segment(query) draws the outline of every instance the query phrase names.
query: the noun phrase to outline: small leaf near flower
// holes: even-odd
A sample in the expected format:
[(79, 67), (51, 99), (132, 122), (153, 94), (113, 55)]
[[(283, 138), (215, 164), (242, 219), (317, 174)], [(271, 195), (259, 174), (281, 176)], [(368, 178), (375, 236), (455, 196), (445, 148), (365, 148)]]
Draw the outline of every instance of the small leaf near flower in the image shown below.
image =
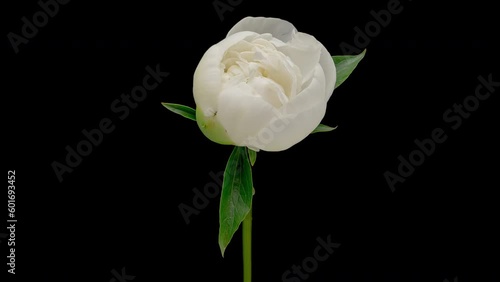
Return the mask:
[(323, 132), (327, 132), (335, 130), (337, 127), (338, 126), (334, 127), (331, 127), (326, 125), (320, 124), (311, 132), (311, 134), (314, 133)]
[(360, 61), (364, 58), (366, 52), (366, 48), (364, 51), (357, 55), (334, 56), (332, 56), (336, 69), (337, 74), (337, 78), (336, 82), (335, 87), (336, 88), (342, 84), (349, 76), (354, 70), (357, 66)]
[(194, 109), (187, 106), (178, 104), (170, 103), (163, 103), (161, 104), (169, 110), (186, 118), (196, 121), (196, 112)]
[(247, 148), (248, 153), (251, 166), (255, 166), (254, 165), (256, 161), (257, 156), (257, 152), (249, 148)]

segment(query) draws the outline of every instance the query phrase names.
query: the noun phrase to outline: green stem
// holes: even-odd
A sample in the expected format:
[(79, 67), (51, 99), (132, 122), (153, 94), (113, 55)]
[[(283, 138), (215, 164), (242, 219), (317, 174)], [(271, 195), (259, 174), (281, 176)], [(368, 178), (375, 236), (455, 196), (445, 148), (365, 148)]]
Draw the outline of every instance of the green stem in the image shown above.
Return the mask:
[(243, 235), (243, 266), (244, 282), (251, 282), (251, 250), (252, 228), (252, 207), (243, 222), (243, 227), (242, 231)]

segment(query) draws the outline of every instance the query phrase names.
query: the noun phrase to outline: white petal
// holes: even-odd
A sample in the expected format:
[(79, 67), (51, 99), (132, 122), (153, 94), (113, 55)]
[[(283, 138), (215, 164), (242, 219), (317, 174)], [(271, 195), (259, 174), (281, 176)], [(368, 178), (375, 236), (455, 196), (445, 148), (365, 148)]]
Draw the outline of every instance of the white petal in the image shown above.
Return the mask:
[(285, 94), (283, 87), (272, 80), (264, 77), (255, 77), (248, 81), (249, 87), (252, 87), (256, 94), (260, 96), (267, 102), (277, 108), (281, 107), (284, 104), (288, 102), (288, 98)]
[(326, 104), (325, 95), (326, 82), (323, 70), (318, 63), (315, 68), (313, 77), (310, 82), (298, 95), (294, 97), (287, 103), (283, 109), (283, 113), (293, 114), (302, 112), (314, 107), (319, 103)]
[(255, 94), (253, 89), (247, 83), (241, 83), (235, 86), (226, 88), (220, 93), (218, 100), (218, 108), (217, 117), (222, 126), (226, 129), (227, 133), (235, 145), (244, 146), (249, 142), (251, 137), (253, 136), (273, 118), (273, 107), (259, 96)]
[(212, 112), (217, 110), (217, 98), (222, 89), (222, 77), (224, 70), (221, 62), (225, 52), (230, 47), (242, 40), (255, 38), (258, 34), (251, 32), (243, 32), (234, 34), (209, 48), (205, 53), (199, 63), (195, 71), (193, 81), (193, 93), (196, 104), (205, 113)]
[(315, 70), (314, 75), (308, 87), (287, 103), (281, 111), (282, 116), (277, 116), (265, 127), (271, 129), (273, 133), (273, 137), (271, 141), (265, 144), (261, 149), (267, 151), (281, 151), (287, 149), (306, 138), (316, 127), (320, 123), (324, 116), (326, 111), (325, 88), (325, 78), (321, 67), (318, 64)]
[(336, 76), (336, 68), (334, 63), (332, 57), (326, 48), (322, 45), (320, 60), (319, 62), (324, 72), (326, 84), (326, 100), (328, 101), (332, 94), (334, 90), (336, 82), (337, 77)]
[[(315, 107), (292, 117), (286, 118), (276, 118), (267, 126), (270, 128), (276, 128), (278, 129), (273, 131), (273, 138), (265, 146), (260, 148), (265, 151), (282, 151), (290, 148), (304, 139), (314, 130), (324, 117), (326, 110), (326, 104), (318, 103)], [(284, 130), (279, 130), (281, 126)]]
[(274, 37), (284, 42), (291, 40), (292, 36), (296, 31), (295, 27), (289, 22), (281, 19), (276, 18), (256, 17), (246, 17), (241, 20), (233, 26), (231, 30), (228, 32), (227, 36), (243, 31), (252, 31), (260, 34), (269, 33)]
[(285, 93), (288, 97), (292, 97), (296, 95), (301, 89), (301, 81), (302, 83), (301, 74), (299, 69), (290, 59), (280, 52), (276, 51), (268, 52), (261, 52), (257, 51), (254, 59), (262, 65), (265, 70), (264, 76), (269, 78), (279, 84), (285, 89)]
[(309, 81), (312, 75), (313, 75), (314, 69), (320, 60), (321, 50), (323, 46), (312, 36), (301, 32), (297, 32), (287, 44), (277, 49), (282, 52), (289, 57), (299, 68), (301, 72), (304, 82)]

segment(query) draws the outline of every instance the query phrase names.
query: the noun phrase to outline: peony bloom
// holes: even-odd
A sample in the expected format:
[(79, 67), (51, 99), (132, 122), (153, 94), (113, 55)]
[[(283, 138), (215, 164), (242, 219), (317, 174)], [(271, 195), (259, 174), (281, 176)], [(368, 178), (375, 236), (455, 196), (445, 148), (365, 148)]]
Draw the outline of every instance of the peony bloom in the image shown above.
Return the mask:
[(194, 76), (193, 90), (196, 107), (196, 120), (201, 130), (207, 138), (217, 143), (248, 147), (254, 150), (275, 151), (285, 150), (298, 143), (310, 134), (319, 124), (325, 115), (327, 103), (334, 89), (336, 80), (336, 69), (331, 56), (325, 47), (311, 35), (298, 32), (291, 23), (277, 18), (247, 17), (238, 22), (228, 33), (226, 38), (208, 49), (197, 66)]

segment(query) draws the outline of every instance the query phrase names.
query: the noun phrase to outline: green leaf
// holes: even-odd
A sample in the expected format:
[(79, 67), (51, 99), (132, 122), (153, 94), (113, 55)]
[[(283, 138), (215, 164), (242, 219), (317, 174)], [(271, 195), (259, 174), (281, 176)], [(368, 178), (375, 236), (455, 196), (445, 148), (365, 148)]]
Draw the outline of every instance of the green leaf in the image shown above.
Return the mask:
[(253, 186), (252, 179), (252, 173), (248, 155), (245, 147), (235, 147), (229, 158), (224, 174), (220, 203), (219, 218), (220, 222), (219, 235), (219, 245), (223, 257), (226, 248), (230, 242), (234, 234), (238, 229), (241, 223), (245, 218), (249, 212), (252, 204), (252, 190)]
[(257, 156), (257, 152), (249, 148), (247, 148), (249, 158), (251, 165), (251, 166), (255, 166), (254, 165), (256, 161)]
[(163, 103), (161, 104), (169, 110), (186, 118), (196, 121), (196, 112), (193, 108), (183, 105), (171, 103)]
[(338, 126), (334, 127), (331, 127), (326, 125), (320, 124), (311, 132), (311, 134), (314, 133), (323, 132), (327, 132), (335, 130), (337, 127)]
[(363, 52), (358, 55), (333, 56), (332, 58), (336, 67), (337, 78), (335, 88), (339, 86), (346, 80), (356, 67), (361, 60), (362, 60), (366, 52), (366, 48)]

